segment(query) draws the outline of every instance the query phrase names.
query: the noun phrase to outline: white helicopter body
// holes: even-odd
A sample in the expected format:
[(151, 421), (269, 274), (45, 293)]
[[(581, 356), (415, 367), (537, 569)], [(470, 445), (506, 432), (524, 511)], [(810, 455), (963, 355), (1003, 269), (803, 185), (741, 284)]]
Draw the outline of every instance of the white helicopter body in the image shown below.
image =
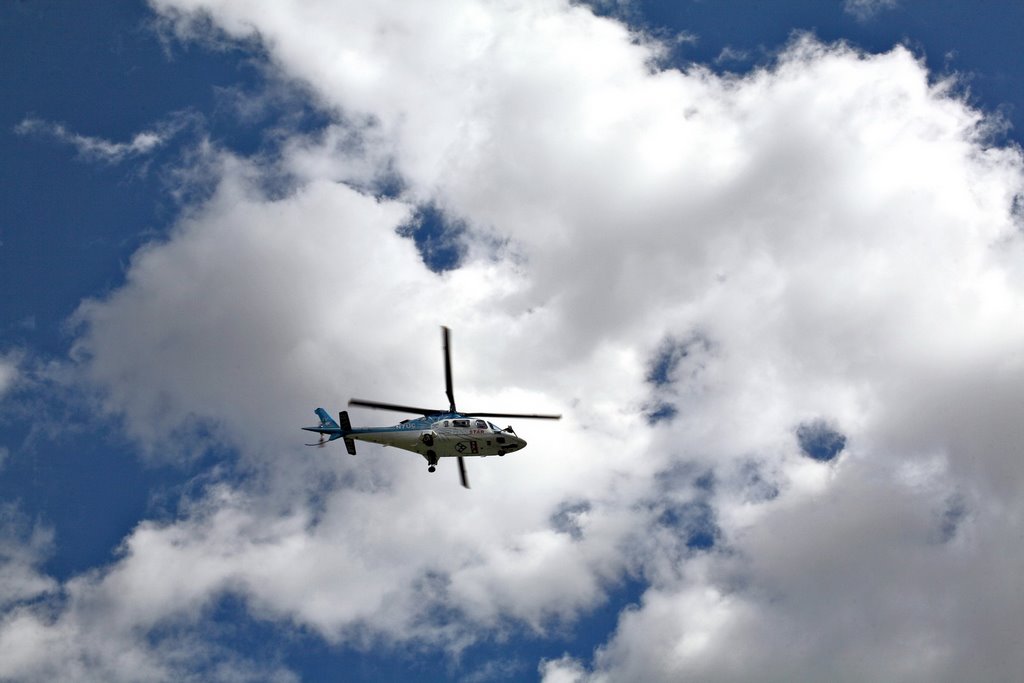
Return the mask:
[(320, 420), (319, 426), (301, 428), (321, 435), (320, 441), (309, 446), (322, 446), (331, 441), (343, 439), (349, 454), (356, 455), (355, 440), (364, 441), (411, 451), (421, 455), (428, 461), (428, 471), (434, 472), (440, 458), (457, 458), (462, 485), (469, 488), (463, 457), (501, 455), (520, 450), (526, 446), (526, 441), (517, 436), (511, 426), (502, 429), (483, 418), (502, 417), (541, 419), (559, 419), (560, 415), (497, 413), (463, 413), (456, 410), (453, 396), (448, 327), (442, 327), (446, 377), (446, 390), (449, 401), (449, 410), (444, 411), (355, 399), (348, 401), (350, 405), (418, 414), (419, 418), (405, 420), (395, 425), (379, 427), (353, 428), (346, 410), (341, 412), (337, 422), (321, 407), (314, 411)]

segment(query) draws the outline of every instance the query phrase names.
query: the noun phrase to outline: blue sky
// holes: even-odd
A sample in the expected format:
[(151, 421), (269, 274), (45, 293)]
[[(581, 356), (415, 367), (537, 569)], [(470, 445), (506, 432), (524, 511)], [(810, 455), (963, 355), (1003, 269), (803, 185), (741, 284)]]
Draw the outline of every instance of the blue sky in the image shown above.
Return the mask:
[[(433, 10), (336, 4), (274, 14), (275, 4), (162, 0), (156, 3), (7, 3), (0, 6), (0, 206), (0, 678), (16, 680), (749, 680), (753, 671), (775, 680), (1005, 680), (1024, 663), (1009, 634), (1019, 625), (1021, 554), (1002, 552), (1020, 533), (1018, 446), (1024, 281), (1020, 235), (1024, 6), (939, 0), (524, 3), (523, 11), (454, 0)], [(470, 462), (474, 490), (462, 492), (450, 466), (430, 477), (414, 455), (376, 448), (303, 450), (301, 432), (318, 404), (337, 411), (351, 395), (415, 405), (441, 397), (439, 325), (452, 325), (459, 403), (567, 414), (559, 425), (516, 425), (531, 445), (521, 458)], [(958, 597), (939, 610), (924, 604), (938, 586)]]

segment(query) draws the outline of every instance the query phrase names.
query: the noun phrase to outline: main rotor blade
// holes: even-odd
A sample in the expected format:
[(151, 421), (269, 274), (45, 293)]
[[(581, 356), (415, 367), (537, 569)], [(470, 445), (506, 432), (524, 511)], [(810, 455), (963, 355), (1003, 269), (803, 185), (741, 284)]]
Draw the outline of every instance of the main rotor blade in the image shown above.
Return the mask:
[(464, 413), (468, 417), (522, 418), (527, 419), (545, 419), (556, 420), (561, 419), (561, 415), (547, 414), (528, 414), (506, 413), (482, 412)]
[(456, 412), (455, 402), (453, 394), (453, 385), (451, 364), (450, 351), (450, 331), (448, 327), (442, 325), (443, 348), (445, 367), (445, 371), (446, 393), (449, 400), (449, 412)]
[(458, 455), (457, 459), (458, 463), (461, 482), (464, 487), (468, 489), (470, 488), (464, 461), (464, 457)]
[(446, 412), (442, 410), (430, 409), (379, 402), (356, 399), (350, 399), (349, 405), (359, 406), (369, 408), (394, 411), (399, 412), (417, 414), (426, 416), (440, 414)]

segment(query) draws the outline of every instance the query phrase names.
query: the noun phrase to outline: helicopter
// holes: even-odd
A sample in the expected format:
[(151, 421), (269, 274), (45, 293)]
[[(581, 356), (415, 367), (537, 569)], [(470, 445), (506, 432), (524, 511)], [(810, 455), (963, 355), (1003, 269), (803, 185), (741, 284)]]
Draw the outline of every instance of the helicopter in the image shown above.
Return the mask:
[(523, 449), (528, 443), (518, 436), (510, 425), (503, 429), (484, 418), (518, 418), (558, 420), (562, 415), (482, 412), (461, 412), (457, 410), (454, 398), (450, 352), (450, 329), (442, 326), (442, 337), (446, 390), (449, 405), (447, 410), (424, 408), (351, 398), (348, 405), (413, 414), (421, 417), (403, 420), (394, 426), (353, 428), (347, 411), (341, 411), (336, 422), (324, 408), (317, 408), (314, 412), (320, 420), (319, 426), (300, 428), (320, 435), (320, 441), (306, 446), (323, 446), (332, 441), (342, 439), (349, 454), (356, 455), (356, 440), (391, 446), (421, 454), (427, 461), (429, 472), (434, 473), (441, 457), (453, 457), (457, 460), (462, 486), (470, 489), (464, 459), (468, 457), (496, 455), (500, 456)]

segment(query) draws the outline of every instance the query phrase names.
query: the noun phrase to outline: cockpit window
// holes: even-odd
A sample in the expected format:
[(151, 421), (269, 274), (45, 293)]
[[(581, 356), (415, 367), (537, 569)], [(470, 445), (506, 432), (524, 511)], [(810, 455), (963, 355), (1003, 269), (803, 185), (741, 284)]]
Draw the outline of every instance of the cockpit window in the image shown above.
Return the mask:
[(476, 420), (475, 424), (475, 428), (480, 429), (485, 429), (487, 428), (487, 424), (485, 421), (481, 420)]
[(488, 423), (489, 427), (494, 431), (499, 432), (501, 431), (497, 426), (492, 423)]

